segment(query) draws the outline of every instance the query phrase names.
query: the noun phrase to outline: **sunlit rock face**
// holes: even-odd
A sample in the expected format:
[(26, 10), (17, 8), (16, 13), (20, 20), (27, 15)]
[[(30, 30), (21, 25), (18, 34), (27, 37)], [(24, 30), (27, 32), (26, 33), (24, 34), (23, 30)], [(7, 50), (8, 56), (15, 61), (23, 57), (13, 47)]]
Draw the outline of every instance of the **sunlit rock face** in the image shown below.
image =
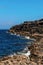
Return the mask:
[(38, 65), (43, 65), (43, 43), (39, 44), (38, 42), (38, 44), (36, 43), (34, 44), (30, 47), (31, 54), (30, 56), (30, 60), (34, 62), (40, 64)]
[(29, 61), (29, 57), (28, 59), (25, 55), (16, 55), (12, 57), (5, 57), (0, 61), (0, 65), (29, 65), (30, 59)]

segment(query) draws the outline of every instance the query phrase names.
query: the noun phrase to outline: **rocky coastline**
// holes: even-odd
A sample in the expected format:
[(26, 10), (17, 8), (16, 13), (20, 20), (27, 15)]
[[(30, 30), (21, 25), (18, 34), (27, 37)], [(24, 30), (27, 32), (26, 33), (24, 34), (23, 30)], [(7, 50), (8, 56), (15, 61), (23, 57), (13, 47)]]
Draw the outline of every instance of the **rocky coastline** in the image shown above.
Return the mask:
[(23, 36), (28, 36), (28, 37), (36, 39), (37, 41), (41, 39), (42, 37), (43, 39), (43, 19), (39, 19), (41, 20), (30, 21), (26, 21), (23, 23), (18, 25), (12, 26), (8, 32), (18, 35)]
[(39, 44), (35, 43), (36, 44), (32, 44), (29, 49), (29, 46), (28, 48), (30, 51), (30, 55), (26, 56), (27, 55), (19, 55), (21, 54), (17, 55), (13, 55), (5, 57), (0, 59), (0, 65), (43, 65), (43, 43)]
[[(32, 43), (31, 46), (27, 47), (29, 49), (27, 50), (31, 52), (27, 52), (27, 56), (26, 54), (22, 54), (12, 55), (5, 57), (1, 58), (0, 61), (0, 65), (43, 65), (43, 19), (39, 19), (41, 20), (30, 21), (26, 21), (22, 24), (11, 27), (9, 31), (7, 32), (14, 34), (21, 35), (22, 36), (26, 36), (32, 38), (33, 38), (37, 41), (34, 41), (33, 45)], [(30, 54), (29, 55), (29, 53), (30, 53)]]

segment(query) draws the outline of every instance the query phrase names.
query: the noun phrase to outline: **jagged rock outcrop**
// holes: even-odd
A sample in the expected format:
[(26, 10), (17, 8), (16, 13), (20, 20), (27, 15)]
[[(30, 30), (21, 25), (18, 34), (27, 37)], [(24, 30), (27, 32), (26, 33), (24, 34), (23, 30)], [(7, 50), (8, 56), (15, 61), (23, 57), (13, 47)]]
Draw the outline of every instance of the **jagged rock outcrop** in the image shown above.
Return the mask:
[[(43, 19), (39, 19), (41, 20), (30, 21), (26, 21), (22, 24), (14, 26), (11, 27), (9, 31), (9, 32), (18, 34), (26, 36), (30, 36), (31, 37), (40, 39), (42, 37), (43, 39)], [(36, 35), (35, 36), (35, 34), (36, 34)], [(41, 36), (41, 34), (42, 34), (42, 35)]]

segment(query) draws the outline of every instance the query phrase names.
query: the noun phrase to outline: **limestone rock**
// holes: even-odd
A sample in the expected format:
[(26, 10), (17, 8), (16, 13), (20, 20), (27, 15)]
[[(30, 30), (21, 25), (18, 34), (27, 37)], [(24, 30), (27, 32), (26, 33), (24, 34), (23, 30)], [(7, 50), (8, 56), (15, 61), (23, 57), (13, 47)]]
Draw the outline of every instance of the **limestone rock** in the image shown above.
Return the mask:
[(38, 64), (42, 64), (43, 65), (43, 43), (39, 44), (35, 44), (37, 43), (33, 44), (30, 48), (31, 53), (30, 58), (31, 61), (37, 63)]

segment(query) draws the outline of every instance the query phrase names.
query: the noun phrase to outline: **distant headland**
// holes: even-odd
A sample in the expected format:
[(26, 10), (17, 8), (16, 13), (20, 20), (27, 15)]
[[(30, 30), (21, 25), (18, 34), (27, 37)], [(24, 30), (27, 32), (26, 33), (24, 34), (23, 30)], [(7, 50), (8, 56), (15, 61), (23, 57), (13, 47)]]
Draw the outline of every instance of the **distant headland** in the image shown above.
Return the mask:
[(17, 34), (24, 36), (29, 36), (31, 38), (35, 38), (37, 40), (41, 40), (39, 39), (43, 38), (43, 19), (39, 19), (41, 20), (29, 21), (24, 21), (24, 23), (17, 25), (11, 27), (9, 31), (10, 33)]

